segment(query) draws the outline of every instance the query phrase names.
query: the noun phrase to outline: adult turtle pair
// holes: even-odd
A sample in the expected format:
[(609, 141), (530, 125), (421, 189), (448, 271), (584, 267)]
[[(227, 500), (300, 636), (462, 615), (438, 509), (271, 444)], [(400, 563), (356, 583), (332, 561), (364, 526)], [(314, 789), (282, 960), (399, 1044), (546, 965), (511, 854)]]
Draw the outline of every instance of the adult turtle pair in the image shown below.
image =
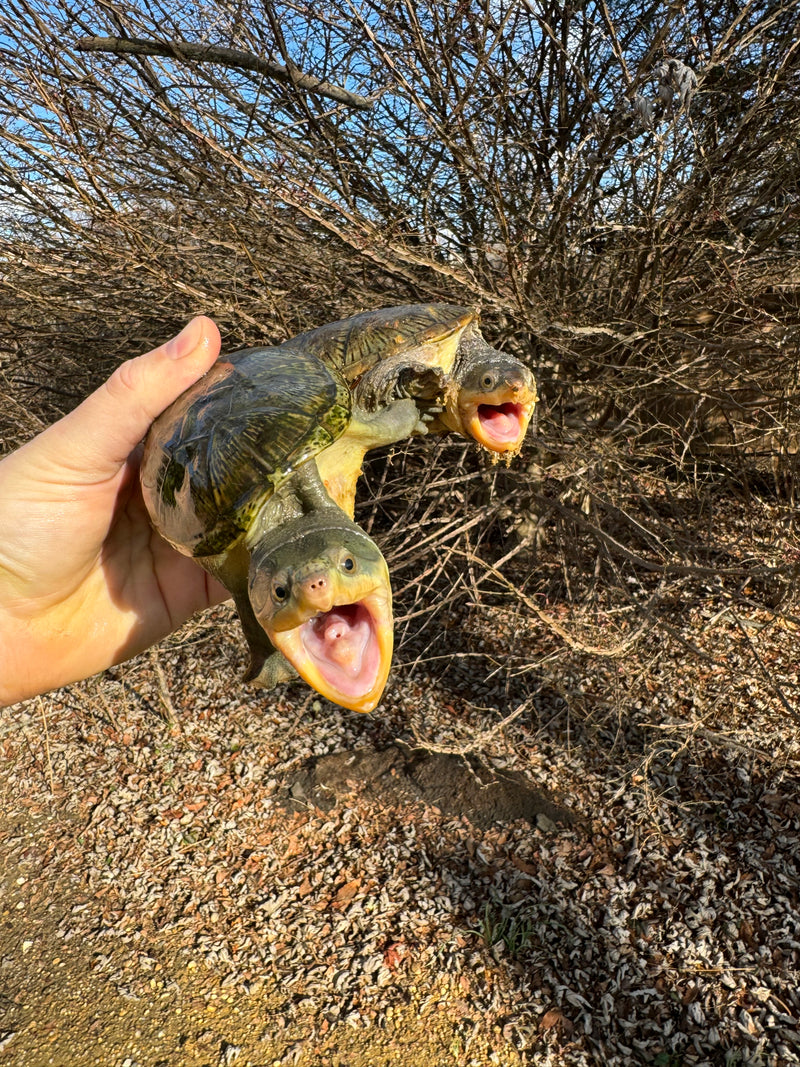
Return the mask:
[(223, 358), (158, 418), (146, 440), (141, 474), (144, 497), (157, 530), (180, 551), (192, 556), (232, 592), (252, 656), (246, 679), (267, 688), (297, 674), (333, 702), (358, 711), (371, 711), (380, 699), (391, 665), (393, 635), (389, 571), (379, 549), (352, 520), (357, 479), (367, 450), (417, 434), (450, 430), (471, 436), (490, 451), (513, 454), (520, 447), (537, 398), (532, 375), (521, 363), (485, 344), (474, 311), (451, 305), (409, 305), (365, 313), (309, 331), (277, 347), (248, 349)]

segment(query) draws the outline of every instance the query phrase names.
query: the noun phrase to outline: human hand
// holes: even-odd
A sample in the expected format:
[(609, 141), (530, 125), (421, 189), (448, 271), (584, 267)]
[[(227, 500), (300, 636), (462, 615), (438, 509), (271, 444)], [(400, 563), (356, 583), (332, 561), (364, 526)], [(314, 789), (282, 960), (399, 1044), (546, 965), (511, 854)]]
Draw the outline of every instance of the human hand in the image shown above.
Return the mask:
[(226, 599), (230, 594), (193, 561), (177, 552), (153, 530), (138, 487), (139, 446), (154, 418), (214, 364), (220, 348), (219, 332), (210, 318), (197, 317), (173, 341), (121, 365), (104, 384), (74, 410), (0, 462), (0, 707), (89, 676), (134, 655), (168, 634), (198, 610)]

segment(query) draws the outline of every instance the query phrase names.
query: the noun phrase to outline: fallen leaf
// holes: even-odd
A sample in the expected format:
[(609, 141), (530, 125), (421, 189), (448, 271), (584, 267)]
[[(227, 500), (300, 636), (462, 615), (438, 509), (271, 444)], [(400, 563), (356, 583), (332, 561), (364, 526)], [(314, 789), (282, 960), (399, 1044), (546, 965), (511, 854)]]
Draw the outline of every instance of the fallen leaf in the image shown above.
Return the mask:
[(384, 952), (384, 965), (391, 970), (395, 968), (407, 955), (408, 949), (404, 942), (398, 941), (390, 944)]
[(350, 901), (357, 893), (361, 885), (361, 878), (357, 878), (344, 884), (338, 891), (334, 898), (334, 905), (341, 905)]
[(514, 854), (511, 858), (513, 865), (521, 872), (531, 876), (536, 875), (539, 870), (537, 866), (526, 861), (515, 855)]
[(540, 1029), (545, 1031), (550, 1030), (554, 1030), (560, 1038), (566, 1039), (570, 1038), (574, 1029), (574, 1025), (571, 1020), (564, 1015), (559, 1009), (555, 1008), (547, 1011), (540, 1021)]

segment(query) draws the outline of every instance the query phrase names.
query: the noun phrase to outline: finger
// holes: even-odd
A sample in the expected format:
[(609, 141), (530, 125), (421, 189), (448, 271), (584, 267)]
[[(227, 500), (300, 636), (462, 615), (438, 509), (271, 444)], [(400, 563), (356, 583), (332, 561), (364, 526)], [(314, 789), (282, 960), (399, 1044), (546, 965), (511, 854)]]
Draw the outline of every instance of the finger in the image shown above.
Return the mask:
[(119, 366), (110, 378), (76, 408), (42, 435), (60, 466), (84, 473), (91, 480), (114, 475), (144, 436), (155, 418), (213, 365), (219, 353), (220, 341), (219, 331), (211, 319), (200, 315), (194, 319), (172, 340), (148, 353), (129, 360)]

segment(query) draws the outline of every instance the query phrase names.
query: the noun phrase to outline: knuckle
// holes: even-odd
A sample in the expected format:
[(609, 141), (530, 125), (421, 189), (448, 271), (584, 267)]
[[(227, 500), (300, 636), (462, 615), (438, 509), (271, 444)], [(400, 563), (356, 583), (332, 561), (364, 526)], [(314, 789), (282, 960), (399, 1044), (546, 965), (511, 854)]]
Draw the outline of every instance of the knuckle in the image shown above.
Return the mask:
[(107, 385), (110, 395), (116, 399), (130, 398), (138, 395), (143, 385), (143, 377), (140, 356), (126, 361), (118, 366), (108, 380)]

